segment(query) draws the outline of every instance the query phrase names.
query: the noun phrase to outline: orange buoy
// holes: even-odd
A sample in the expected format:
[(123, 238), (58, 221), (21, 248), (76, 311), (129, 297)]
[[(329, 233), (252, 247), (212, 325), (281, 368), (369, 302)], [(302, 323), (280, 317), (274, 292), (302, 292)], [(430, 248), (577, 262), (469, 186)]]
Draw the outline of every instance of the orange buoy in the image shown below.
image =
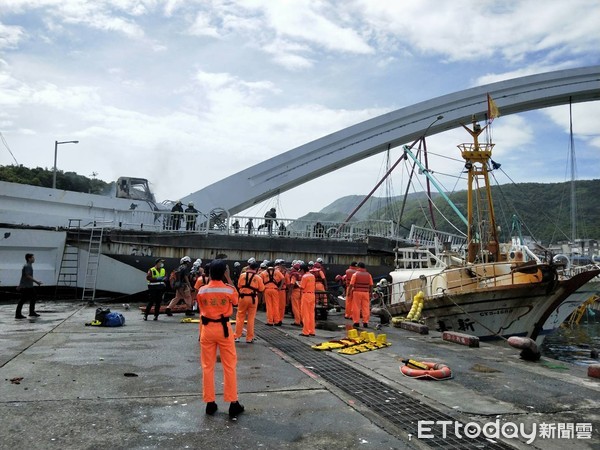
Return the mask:
[(411, 367), (413, 364), (409, 364), (399, 367), (402, 374), (408, 377), (422, 379), (444, 380), (452, 378), (452, 373), (450, 368), (444, 364), (431, 362), (420, 362), (420, 365), (424, 365), (428, 369), (418, 369)]

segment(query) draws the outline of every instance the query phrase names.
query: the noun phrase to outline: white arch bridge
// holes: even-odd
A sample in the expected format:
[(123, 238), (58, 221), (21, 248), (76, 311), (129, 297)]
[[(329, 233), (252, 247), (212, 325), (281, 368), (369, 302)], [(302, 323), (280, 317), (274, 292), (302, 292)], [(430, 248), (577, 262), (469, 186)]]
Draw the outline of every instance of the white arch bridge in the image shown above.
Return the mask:
[(594, 101), (600, 99), (600, 65), (544, 73), (488, 84), (442, 96), (375, 117), (285, 152), (214, 183), (185, 197), (184, 202), (192, 201), (204, 211), (219, 207), (235, 214), (256, 204), (318, 177), (391, 148), (411, 142), (425, 135), (432, 135), (458, 127), (463, 123), (469, 123), (473, 114), (481, 121), (487, 112), (487, 94), (491, 95), (503, 115), (577, 102)]

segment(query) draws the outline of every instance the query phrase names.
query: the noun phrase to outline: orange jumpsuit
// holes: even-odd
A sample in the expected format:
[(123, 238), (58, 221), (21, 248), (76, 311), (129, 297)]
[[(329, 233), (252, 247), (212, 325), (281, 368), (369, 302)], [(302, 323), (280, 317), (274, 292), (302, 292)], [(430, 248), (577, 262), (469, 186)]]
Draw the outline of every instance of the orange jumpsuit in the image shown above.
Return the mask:
[(345, 273), (346, 296), (345, 305), (345, 319), (353, 319), (353, 302), (349, 287), (352, 276), (356, 271), (356, 266), (350, 266)]
[(301, 293), (301, 305), (302, 321), (303, 325), (302, 334), (306, 336), (309, 335), (315, 335), (315, 276), (309, 272), (303, 275), (300, 283)]
[(201, 356), (203, 395), (203, 400), (207, 403), (215, 401), (216, 397), (215, 391), (214, 372), (218, 347), (224, 374), (224, 401), (229, 402), (234, 402), (238, 400), (236, 369), (237, 358), (232, 328), (229, 322), (229, 318), (233, 313), (233, 306), (238, 305), (238, 293), (234, 287), (217, 280), (212, 280), (200, 289), (197, 295), (197, 299), (203, 323), (201, 330), (200, 346)]
[(358, 268), (358, 270), (354, 273), (350, 282), (350, 288), (353, 304), (353, 320), (354, 324), (359, 324), (361, 315), (362, 315), (363, 326), (369, 322), (370, 316), (370, 301), (373, 282), (371, 275), (364, 269)]
[(282, 274), (273, 267), (268, 267), (267, 269), (260, 273), (265, 287), (264, 296), (266, 307), (266, 313), (267, 325), (273, 325), (278, 323), (283, 320), (279, 316), (279, 287), (284, 278)]
[(254, 339), (254, 330), (255, 320), (259, 299), (259, 293), (264, 291), (265, 287), (261, 277), (253, 270), (249, 269), (241, 274), (238, 280), (239, 297), (239, 301), (236, 318), (235, 337), (237, 339), (241, 338), (243, 332), (244, 322), (247, 316), (247, 323), (246, 342), (252, 342)]
[(302, 322), (301, 307), (301, 288), (295, 283), (301, 281), (302, 276), (300, 272), (293, 268), (290, 272), (290, 284), (289, 284), (291, 291), (291, 303), (292, 311), (294, 319), (294, 324), (299, 326)]
[(210, 280), (210, 278), (207, 274), (203, 273), (197, 277), (197, 278), (194, 285), (194, 290), (197, 291), (203, 286), (207, 285)]
[[(320, 304), (326, 304), (327, 297), (326, 299), (327, 294), (322, 293), (327, 290), (326, 285), (326, 279), (324, 273), (319, 263), (318, 267), (316, 262), (315, 265), (310, 271), (315, 277), (315, 292), (316, 290), (315, 298), (315, 302), (318, 298), (320, 300)], [(323, 301), (323, 296), (325, 296), (325, 301)]]
[(278, 302), (279, 308), (279, 314), (280, 322), (283, 321), (285, 314), (285, 310), (287, 305), (288, 297), (288, 286), (290, 282), (290, 276), (288, 271), (284, 268), (279, 268), (280, 272), (284, 275), (284, 279), (282, 284), (279, 290), (279, 304)]

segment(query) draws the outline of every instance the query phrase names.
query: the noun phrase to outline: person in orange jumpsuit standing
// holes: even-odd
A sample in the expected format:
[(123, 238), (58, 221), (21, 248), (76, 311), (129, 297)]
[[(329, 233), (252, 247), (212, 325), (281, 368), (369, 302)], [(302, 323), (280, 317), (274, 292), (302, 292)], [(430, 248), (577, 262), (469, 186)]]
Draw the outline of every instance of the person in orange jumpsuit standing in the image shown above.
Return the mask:
[(360, 318), (362, 314), (362, 317), (363, 328), (368, 328), (368, 324), (370, 317), (370, 303), (373, 286), (373, 281), (371, 276), (366, 270), (365, 264), (362, 262), (357, 263), (357, 270), (352, 276), (350, 283), (349, 289), (353, 302), (353, 320), (355, 328), (360, 326)]
[(237, 311), (235, 333), (235, 342), (238, 342), (242, 335), (244, 327), (244, 322), (247, 316), (247, 322), (246, 343), (254, 343), (254, 331), (255, 319), (259, 301), (259, 295), (264, 291), (265, 287), (262, 278), (257, 273), (258, 263), (253, 262), (245, 272), (241, 274), (238, 280), (239, 297), (240, 297)]
[(301, 295), (300, 282), (302, 278), (302, 275), (299, 271), (300, 267), (300, 263), (294, 263), (289, 273), (290, 277), (290, 281), (288, 287), (290, 294), (290, 299), (293, 317), (294, 317), (294, 321), (291, 325), (300, 327), (302, 323), (301, 306)]
[(229, 417), (235, 417), (245, 410), (238, 400), (236, 367), (237, 358), (232, 328), (229, 322), (230, 317), (233, 313), (233, 306), (238, 305), (238, 293), (234, 286), (225, 284), (224, 280), (228, 279), (228, 267), (223, 260), (213, 260), (210, 265), (210, 280), (208, 285), (201, 287), (197, 295), (197, 300), (200, 310), (202, 325), (200, 343), (202, 373), (203, 399), (206, 403), (206, 414), (213, 415), (217, 410), (214, 376), (214, 369), (217, 359), (217, 349), (219, 349), (224, 375), (224, 401), (230, 402)]
[(319, 262), (315, 262), (312, 268), (310, 268), (310, 272), (315, 276), (315, 281), (316, 301), (319, 300), (319, 304), (327, 304), (327, 294), (324, 292), (327, 291), (327, 283), (325, 274), (322, 268), (322, 266)]
[(282, 324), (282, 320), (279, 316), (279, 289), (284, 279), (284, 277), (279, 270), (275, 269), (273, 261), (266, 262), (266, 269), (260, 273), (265, 287), (264, 296), (266, 307), (266, 313), (267, 325), (271, 326), (275, 325), (279, 326)]
[(284, 277), (283, 281), (279, 289), (279, 297), (278, 301), (279, 311), (279, 321), (277, 325), (281, 326), (284, 318), (287, 304), (289, 299), (288, 288), (290, 281), (290, 276), (283, 259), (277, 259), (275, 262), (275, 268), (281, 272)]
[(309, 270), (308, 265), (302, 264), (300, 267), (300, 273), (302, 274), (302, 278), (300, 282), (301, 294), (301, 307), (303, 328), (300, 334), (302, 336), (315, 336), (315, 277)]
[(353, 309), (354, 303), (350, 294), (350, 290), (349, 288), (351, 279), (353, 275), (357, 269), (357, 262), (351, 262), (349, 267), (346, 271), (344, 277), (346, 293), (345, 306), (345, 318), (353, 321)]
[[(194, 290), (197, 292), (202, 287), (206, 285), (207, 285), (210, 280), (210, 276), (206, 273), (204, 269), (200, 268), (197, 275), (194, 286)], [(210, 267), (209, 265), (207, 269)]]

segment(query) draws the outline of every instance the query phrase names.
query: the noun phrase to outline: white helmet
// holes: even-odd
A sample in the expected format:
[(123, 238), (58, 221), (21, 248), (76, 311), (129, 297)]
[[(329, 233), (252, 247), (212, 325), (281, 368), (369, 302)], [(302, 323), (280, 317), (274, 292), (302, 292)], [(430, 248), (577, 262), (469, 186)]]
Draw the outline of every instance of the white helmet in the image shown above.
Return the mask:
[(323, 264), (323, 259), (319, 257), (320, 258), (317, 258), (316, 262), (321, 263), (319, 264)]
[(239, 267), (240, 265), (240, 263), (239, 262), (235, 262), (234, 265), (234, 267)]
[(200, 266), (202, 263), (202, 261), (199, 257), (194, 263), (195, 266)]
[(191, 258), (188, 256), (184, 256), (182, 259), (181, 257), (180, 264), (189, 263), (191, 262)]
[(256, 259), (254, 257), (250, 257), (252, 258), (249, 258), (247, 262), (249, 263), (247, 264), (251, 264), (256, 262)]

